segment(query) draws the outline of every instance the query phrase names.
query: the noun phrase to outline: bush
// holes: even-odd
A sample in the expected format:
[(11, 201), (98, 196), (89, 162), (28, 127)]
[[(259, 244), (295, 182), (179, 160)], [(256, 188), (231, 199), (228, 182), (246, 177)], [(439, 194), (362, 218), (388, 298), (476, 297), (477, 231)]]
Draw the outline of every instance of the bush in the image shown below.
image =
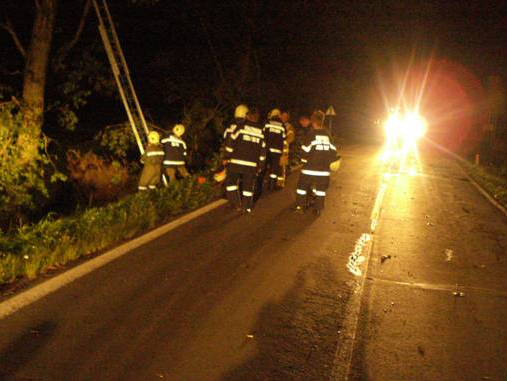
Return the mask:
[(24, 276), (32, 278), (54, 267), (62, 266), (70, 261), (106, 248), (124, 239), (128, 239), (156, 226), (171, 217), (201, 206), (216, 197), (217, 189), (208, 182), (200, 184), (195, 177), (190, 177), (158, 190), (134, 194), (100, 208), (91, 208), (76, 215), (57, 219), (50, 215), (43, 220), (33, 225), (25, 225), (12, 234), (0, 233), (0, 284), (8, 283)]
[(109, 161), (91, 152), (83, 154), (76, 150), (69, 150), (67, 153), (67, 162), (68, 176), (75, 186), (76, 190), (89, 200), (104, 202), (117, 199), (124, 190), (129, 179), (128, 169), (118, 161)]

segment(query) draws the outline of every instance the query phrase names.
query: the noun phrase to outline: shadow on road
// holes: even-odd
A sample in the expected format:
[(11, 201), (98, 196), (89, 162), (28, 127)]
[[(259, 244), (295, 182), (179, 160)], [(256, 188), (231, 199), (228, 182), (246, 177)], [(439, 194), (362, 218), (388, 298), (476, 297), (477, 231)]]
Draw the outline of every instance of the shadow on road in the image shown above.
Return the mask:
[(268, 304), (261, 311), (253, 332), (253, 344), (256, 348), (257, 355), (223, 376), (222, 381), (257, 380), (279, 380), (290, 381), (303, 380), (308, 381), (315, 380), (324, 381), (330, 379), (344, 308), (349, 298), (349, 289), (344, 279), (340, 279), (330, 257), (324, 255), (300, 270), (293, 285), (280, 302)]
[(56, 324), (51, 321), (44, 321), (36, 326), (32, 327), (21, 334), (14, 340), (5, 346), (0, 353), (0, 380), (7, 381), (13, 381), (30, 380), (26, 378), (21, 378), (15, 375), (24, 365), (28, 363), (41, 351), (42, 351), (52, 337), (56, 329)]

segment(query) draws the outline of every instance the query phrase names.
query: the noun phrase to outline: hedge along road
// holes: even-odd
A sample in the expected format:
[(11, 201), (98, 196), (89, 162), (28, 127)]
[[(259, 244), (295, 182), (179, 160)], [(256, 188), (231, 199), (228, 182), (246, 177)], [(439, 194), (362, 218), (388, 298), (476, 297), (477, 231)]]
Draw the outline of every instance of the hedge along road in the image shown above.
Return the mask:
[(286, 190), (269, 195), (260, 200), (252, 216), (240, 216), (221, 207), (145, 244), (3, 319), (0, 325), (0, 371), (6, 376), (46, 380), (68, 379), (79, 380), (145, 380), (150, 379), (193, 380), (236, 379), (325, 380), (331, 376), (343, 315), (355, 279), (346, 269), (348, 257), (361, 233), (367, 228), (378, 179), (376, 155), (379, 148), (354, 146), (343, 150), (344, 163), (340, 172), (333, 176), (326, 210), (320, 218), (291, 213), (297, 176), (291, 176)]

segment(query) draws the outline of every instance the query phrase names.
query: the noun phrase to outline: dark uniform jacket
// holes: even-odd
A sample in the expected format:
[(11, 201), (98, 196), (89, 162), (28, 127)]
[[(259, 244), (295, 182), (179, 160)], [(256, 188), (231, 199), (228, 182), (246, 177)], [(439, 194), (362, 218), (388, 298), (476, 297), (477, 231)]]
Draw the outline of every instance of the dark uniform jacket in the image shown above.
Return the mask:
[(161, 165), (164, 158), (164, 152), (163, 148), (161, 144), (148, 144), (144, 153), (142, 156), (141, 161), (145, 166)]
[(164, 147), (165, 155), (163, 163), (165, 167), (172, 166), (181, 166), (185, 165), (185, 161), (187, 154), (187, 147), (184, 141), (172, 134), (171, 134), (161, 140)]
[(230, 139), (226, 147), (226, 158), (229, 162), (227, 167), (230, 171), (242, 173), (254, 173), (258, 171), (260, 163), (265, 160), (265, 144), (262, 129), (258, 124), (249, 121), (245, 121), (245, 123), (237, 127), (235, 131), (231, 134)]
[(284, 147), (284, 143), (286, 139), (286, 131), (284, 125), (281, 120), (275, 117), (267, 122), (264, 128), (264, 133), (267, 150), (272, 153), (282, 154)]
[(311, 134), (310, 132), (302, 145), (302, 158), (301, 160), (303, 164), (302, 174), (313, 176), (330, 176), (330, 164), (338, 159), (336, 147), (335, 147), (327, 130), (325, 129), (312, 129)]

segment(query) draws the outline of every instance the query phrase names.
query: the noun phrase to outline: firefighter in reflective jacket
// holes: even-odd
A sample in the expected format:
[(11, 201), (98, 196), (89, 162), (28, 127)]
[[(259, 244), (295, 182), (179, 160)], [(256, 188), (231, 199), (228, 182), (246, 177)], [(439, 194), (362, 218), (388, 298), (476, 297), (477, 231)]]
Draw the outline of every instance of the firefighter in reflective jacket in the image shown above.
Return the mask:
[(324, 207), (324, 203), (327, 189), (329, 185), (330, 173), (331, 167), (334, 171), (339, 165), (339, 158), (337, 154), (336, 148), (332, 142), (328, 131), (323, 127), (323, 123), (325, 116), (322, 111), (317, 111), (312, 114), (311, 121), (313, 129), (308, 135), (308, 138), (303, 142), (302, 149), (303, 153), (302, 160), (303, 166), (297, 187), (296, 204), (296, 210), (302, 212), (306, 207), (309, 194), (311, 191), (316, 198), (315, 206), (318, 215)]
[(243, 125), (245, 121), (248, 112), (248, 108), (245, 104), (241, 104), (236, 107), (234, 114), (234, 119), (229, 127), (224, 131), (223, 138), (224, 140), (222, 152), (222, 164), (218, 169), (217, 167), (217, 172), (214, 176), (215, 181), (222, 182), (226, 177), (226, 166), (227, 162), (226, 158), (227, 154), (227, 148), (230, 143), (230, 137), (235, 131), (238, 127)]
[(164, 159), (164, 151), (162, 146), (160, 143), (160, 137), (159, 133), (155, 131), (151, 131), (148, 136), (148, 144), (144, 153), (141, 159), (141, 161), (144, 165), (139, 182), (138, 187), (139, 190), (155, 189), (160, 184), (162, 163)]
[(264, 134), (266, 145), (266, 170), (269, 175), (269, 189), (271, 190), (275, 189), (278, 178), (281, 177), (280, 168), (280, 161), (284, 148), (286, 145), (286, 132), (285, 127), (281, 119), (281, 111), (278, 109), (273, 109), (270, 113), (269, 119), (264, 128)]
[(185, 143), (181, 138), (185, 131), (184, 125), (180, 124), (176, 124), (173, 129), (171, 134), (161, 140), (164, 148), (165, 154), (163, 162), (167, 176), (169, 177), (170, 181), (175, 181), (177, 171), (181, 177), (188, 177), (189, 175), (185, 166), (185, 162), (187, 155), (187, 147)]
[[(257, 174), (262, 163), (265, 159), (265, 146), (262, 127), (258, 124), (259, 116), (259, 112), (255, 109), (251, 109), (248, 114), (244, 124), (240, 126), (231, 134), (230, 139), (226, 148), (226, 157), (228, 161), (227, 168), (226, 191), (230, 206), (238, 210), (240, 209), (245, 213), (251, 213), (253, 205), (253, 199), (255, 182)], [(240, 195), (240, 181), (241, 183), (241, 198)]]

